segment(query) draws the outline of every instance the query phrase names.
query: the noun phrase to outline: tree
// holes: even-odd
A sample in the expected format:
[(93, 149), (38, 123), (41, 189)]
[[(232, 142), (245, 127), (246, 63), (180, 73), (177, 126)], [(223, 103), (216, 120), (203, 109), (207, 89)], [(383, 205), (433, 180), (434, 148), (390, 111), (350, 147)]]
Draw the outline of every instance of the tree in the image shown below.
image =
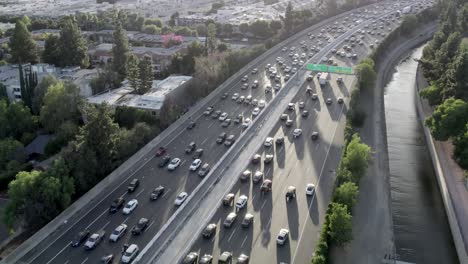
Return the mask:
[(453, 143), (455, 147), (454, 151), (454, 155), (455, 159), (460, 166), (466, 170), (467, 168), (468, 170), (468, 125), (467, 123), (464, 129), (464, 130), (460, 135), (456, 136), (453, 142)]
[(60, 125), (66, 121), (71, 121), (76, 123), (80, 119), (79, 107), (82, 99), (79, 93), (79, 88), (72, 83), (68, 82), (64, 83), (59, 81), (57, 84), (50, 86), (45, 95), (43, 101), (43, 105), (40, 112), (40, 120), (45, 129), (52, 132), (58, 131)]
[(335, 0), (326, 0), (327, 8), (327, 12), (328, 16), (330, 16), (334, 15), (338, 12), (338, 8), (337, 1)]
[(283, 19), (285, 31), (286, 34), (288, 35), (292, 33), (292, 29), (294, 20), (293, 13), (293, 7), (291, 2), (289, 1), (285, 11), (284, 19)]
[(429, 103), (429, 104), (433, 106), (441, 103), (441, 91), (439, 87), (435, 84), (433, 82), (433, 84), (419, 91), (419, 95), (423, 98), (427, 99)]
[(402, 34), (407, 35), (409, 34), (417, 27), (418, 23), (418, 19), (415, 14), (411, 14), (404, 16), (404, 17), (400, 27)]
[(8, 100), (8, 96), (7, 92), (6, 87), (3, 83), (0, 83), (0, 101), (3, 100), (9, 101)]
[(176, 22), (179, 17), (179, 12), (177, 12), (173, 13), (170, 17), (170, 19), (168, 23), (170, 27), (171, 26), (172, 27), (176, 25)]
[(88, 66), (89, 62), (87, 54), (87, 45), (85, 39), (82, 37), (80, 28), (78, 26), (74, 17), (65, 17), (62, 22), (60, 34), (60, 66), (75, 66), (79, 65), (84, 67)]
[(10, 39), (9, 45), (11, 49), (11, 61), (14, 63), (36, 63), (38, 60), (37, 54), (36, 45), (31, 35), (26, 26), (22, 20), (18, 20), (15, 25), (13, 33)]
[(145, 56), (140, 60), (138, 65), (139, 75), (138, 87), (137, 92), (140, 94), (144, 94), (148, 92), (151, 88), (153, 79), (154, 79), (153, 74), (151, 62), (151, 57), (147, 56)]
[(165, 100), (162, 107), (161, 106), (160, 115), (160, 122), (163, 128), (168, 126), (177, 119), (180, 114), (180, 109), (170, 96), (166, 96)]
[(45, 41), (44, 52), (43, 50), (42, 58), (44, 62), (49, 64), (58, 65), (60, 64), (60, 52), (59, 37), (55, 35), (49, 34), (51, 35), (48, 35)]
[[(34, 89), (36, 88), (37, 84), (37, 73), (33, 72), (31, 68), (30, 67), (27, 71), (23, 69), (22, 65), (19, 65), (19, 73), (20, 83), (21, 97), (24, 104), (31, 109), (32, 109), (32, 101), (34, 94)], [(26, 76), (23, 76), (25, 72)]]
[(331, 212), (329, 216), (329, 229), (328, 233), (332, 242), (333, 242), (338, 246), (342, 246), (348, 242), (352, 240), (352, 216), (348, 212), (347, 206), (337, 203), (331, 203)]
[(239, 31), (243, 34), (244, 34), (248, 33), (249, 29), (249, 25), (246, 23), (241, 23), (239, 26)]
[(161, 34), (161, 28), (158, 27), (154, 25), (145, 25), (143, 29), (143, 32), (147, 34), (152, 34), (154, 35)]
[(93, 94), (97, 94), (112, 89), (119, 87), (120, 83), (121, 83), (118, 78), (118, 74), (114, 71), (113, 70), (111, 65), (105, 65), (104, 68), (99, 69), (98, 71), (98, 75), (91, 80), (90, 84), (92, 91)]
[(138, 67), (139, 63), (139, 59), (133, 54), (128, 58), (127, 63), (128, 78), (130, 87), (136, 90), (138, 90), (139, 86), (139, 69)]
[(220, 52), (224, 52), (228, 50), (229, 49), (228, 45), (224, 43), (220, 43), (217, 48), (218, 51)]
[(233, 32), (233, 28), (232, 24), (226, 23), (225, 25), (224, 23), (222, 29), (224, 36), (230, 37), (231, 36)]
[(372, 88), (376, 79), (376, 73), (374, 69), (374, 62), (370, 59), (368, 58), (357, 65), (356, 70), (357, 77), (359, 84), (359, 89), (368, 89)]
[(207, 34), (207, 26), (203, 24), (200, 24), (196, 26), (196, 30), (199, 36), (206, 36)]
[(70, 176), (70, 170), (66, 163), (64, 159), (60, 157), (53, 162), (52, 166), (48, 169), (46, 173), (48, 177), (53, 178), (59, 181), (60, 185), (59, 191), (59, 195), (60, 199), (56, 201), (58, 203), (60, 212), (66, 208), (71, 204), (72, 200), (72, 196), (75, 191), (73, 180)]
[(161, 28), (163, 24), (161, 20), (162, 19), (156, 18), (149, 18), (145, 20), (144, 25), (154, 25), (160, 28)]
[(14, 102), (7, 104), (5, 100), (0, 100), (0, 124), (2, 124), (0, 127), (0, 138), (11, 137), (20, 141), (24, 144), (27, 144), (29, 140), (24, 135), (29, 134), (35, 130), (36, 126), (36, 119), (32, 115), (29, 109), (21, 102)]
[(460, 99), (450, 98), (445, 100), (441, 105), (437, 106), (432, 115), (425, 120), (425, 124), (431, 131), (432, 136), (437, 140), (441, 140), (443, 141), (460, 134), (464, 130), (466, 125), (468, 121), (468, 104)]
[(269, 28), (270, 28), (272, 32), (276, 32), (280, 30), (282, 27), (282, 25), (281, 21), (277, 20), (271, 20), (269, 24)]
[(5, 139), (0, 139), (0, 171), (1, 171), (5, 170), (7, 165), (9, 161), (15, 160), (23, 162), (25, 161), (25, 157), (24, 152), (22, 152), (24, 145), (20, 142), (12, 138), (3, 138)]
[(333, 200), (334, 202), (346, 205), (350, 213), (352, 209), (356, 203), (358, 194), (358, 188), (356, 184), (352, 182), (346, 182), (337, 188), (334, 192)]
[(112, 48), (113, 62), (113, 69), (118, 75), (118, 81), (120, 82), (124, 80), (127, 74), (126, 66), (129, 52), (128, 40), (126, 32), (122, 27), (121, 23), (118, 23), (115, 30), (113, 34), (114, 44)]
[(370, 147), (365, 144), (360, 142), (359, 135), (355, 134), (352, 139), (347, 146), (346, 150), (346, 154), (343, 159), (343, 163), (346, 168), (350, 171), (353, 176), (354, 183), (357, 183), (362, 176), (364, 176), (368, 166), (368, 162), (370, 154)]
[(207, 40), (206, 38), (207, 44), (207, 49), (208, 53), (210, 53), (214, 52), (217, 46), (216, 32), (216, 28), (215, 24), (211, 23), (207, 25)]
[(263, 20), (256, 20), (256, 21), (252, 23), (249, 27), (250, 32), (256, 36), (258, 37), (265, 38), (271, 35), (271, 34), (268, 22)]
[(130, 130), (122, 129), (120, 131), (119, 139), (117, 145), (117, 151), (119, 159), (123, 161), (132, 155), (148, 142), (154, 135), (153, 131), (155, 130), (147, 124), (143, 123), (136, 123), (134, 128)]

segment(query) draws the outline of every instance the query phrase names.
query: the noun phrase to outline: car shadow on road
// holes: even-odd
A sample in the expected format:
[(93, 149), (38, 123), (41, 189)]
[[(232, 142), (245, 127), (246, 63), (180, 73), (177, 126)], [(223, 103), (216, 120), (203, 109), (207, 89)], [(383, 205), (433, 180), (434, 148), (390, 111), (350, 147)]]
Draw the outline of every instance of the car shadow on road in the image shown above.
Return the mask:
[(260, 214), (260, 226), (263, 231), (262, 233), (262, 237), (261, 241), (262, 245), (266, 247), (270, 241), (271, 237), (270, 231), (272, 216), (273, 205), (272, 204), (272, 192), (268, 192), (266, 193), (260, 192), (259, 196), (261, 205)]
[(291, 259), (291, 250), (290, 241), (287, 241), (286, 244), (281, 246), (279, 245), (276, 246), (276, 256), (277, 262), (278, 264), (283, 263), (290, 263)]
[(319, 224), (319, 217), (318, 206), (317, 195), (315, 192), (313, 196), (308, 196), (306, 197), (309, 211), (309, 216), (315, 226)]
[(297, 240), (299, 235), (299, 221), (298, 206), (296, 198), (292, 199), (288, 200), (290, 201), (286, 201), (287, 214), (288, 218), (288, 224), (290, 232), (291, 239)]

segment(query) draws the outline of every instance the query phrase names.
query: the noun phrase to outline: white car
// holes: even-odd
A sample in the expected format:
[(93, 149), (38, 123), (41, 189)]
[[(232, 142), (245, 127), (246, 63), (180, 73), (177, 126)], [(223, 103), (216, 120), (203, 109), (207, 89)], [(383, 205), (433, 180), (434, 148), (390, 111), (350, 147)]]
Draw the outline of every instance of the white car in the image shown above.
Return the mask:
[(241, 209), (245, 207), (247, 203), (248, 199), (249, 198), (245, 195), (241, 195), (238, 199), (235, 205), (237, 207), (235, 208)]
[(254, 110), (252, 111), (252, 115), (255, 116), (257, 116), (260, 112), (261, 111), (259, 107), (258, 107), (254, 108)]
[(121, 262), (124, 263), (130, 263), (135, 259), (139, 252), (139, 249), (137, 245), (135, 244), (131, 244), (125, 251), (122, 256), (121, 258)]
[(174, 170), (180, 165), (181, 161), (179, 158), (176, 158), (172, 159), (170, 163), (169, 163), (167, 167), (168, 169), (168, 170), (172, 171)]
[(129, 227), (125, 224), (119, 224), (121, 225), (117, 226), (111, 234), (109, 238), (109, 240), (113, 242), (117, 242), (119, 238), (120, 238), (124, 235), (127, 230), (127, 227)]
[(301, 136), (302, 134), (302, 129), (297, 128), (297, 130), (296, 128), (293, 132), (293, 137), (296, 138)]
[(264, 146), (267, 147), (271, 147), (273, 143), (273, 139), (272, 137), (268, 137), (265, 139)]
[(195, 159), (192, 163), (189, 168), (190, 171), (196, 171), (200, 166), (202, 162), (201, 159)]
[(311, 196), (315, 193), (315, 185), (311, 183), (309, 183), (308, 185), (307, 183), (306, 190), (306, 195)]
[(279, 233), (276, 240), (278, 245), (283, 245), (287, 242), (289, 235), (289, 230), (284, 228), (282, 228)]
[(135, 199), (130, 200), (128, 203), (127, 203), (123, 209), (123, 214), (126, 214), (127, 215), (134, 211), (135, 209), (138, 205), (138, 201)]
[(251, 122), (251, 119), (250, 118), (246, 118), (243, 122), (242, 124), (242, 128), (246, 128), (250, 126)]
[(184, 202), (187, 198), (188, 197), (188, 193), (186, 192), (182, 192), (176, 197), (175, 201), (175, 205), (178, 206), (179, 206), (184, 203)]
[(239, 98), (239, 94), (238, 93), (234, 93), (232, 97), (232, 100), (237, 100)]
[(225, 111), (224, 113), (222, 113), (218, 119), (220, 120), (218, 121), (223, 121), (227, 119), (228, 115)]
[(264, 108), (266, 104), (265, 100), (260, 100), (258, 103), (258, 107), (263, 108)]

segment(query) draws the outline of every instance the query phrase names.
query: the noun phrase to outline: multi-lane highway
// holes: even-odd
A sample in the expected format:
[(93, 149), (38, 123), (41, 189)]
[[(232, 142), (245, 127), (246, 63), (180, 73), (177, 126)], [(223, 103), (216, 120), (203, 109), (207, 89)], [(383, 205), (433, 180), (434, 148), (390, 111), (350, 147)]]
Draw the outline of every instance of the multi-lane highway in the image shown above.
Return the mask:
[[(179, 193), (185, 191), (190, 195), (203, 179), (194, 172), (189, 172), (193, 154), (186, 154), (185, 149), (190, 142), (195, 142), (198, 148), (203, 148), (202, 163), (216, 164), (229, 147), (216, 143), (217, 136), (223, 132), (234, 135), (237, 139), (243, 134), (241, 124), (234, 124), (233, 120), (240, 114), (245, 118), (256, 119), (252, 114), (255, 106), (237, 102), (231, 98), (236, 92), (241, 96), (250, 96), (258, 101), (265, 100), (265, 110), (277, 93), (274, 87), (280, 84), (280, 91), (285, 84), (284, 78), (288, 74), (277, 63), (277, 58), (292, 69), (299, 67), (323, 48), (332, 44), (341, 52), (342, 46), (340, 36), (349, 30), (363, 29), (366, 24), (370, 26), (363, 35), (362, 45), (356, 43), (349, 53), (359, 55), (356, 59), (326, 53), (326, 58), (332, 57), (339, 65), (351, 65), (371, 50), (370, 45), (383, 38), (377, 32), (388, 33), (398, 20), (388, 20), (388, 24), (370, 24), (379, 14), (398, 9), (387, 4), (375, 5), (366, 12), (357, 13), (347, 18), (335, 19), (335, 27), (342, 30), (331, 30), (332, 23), (310, 32), (314, 37), (303, 35), (293, 37), (285, 50), (279, 46), (271, 56), (248, 69), (219, 94), (228, 93), (227, 98), (216, 97), (205, 105), (228, 114), (231, 124), (223, 128), (219, 119), (203, 115), (204, 108), (193, 114), (190, 120), (156, 147), (164, 146), (171, 158), (179, 157), (182, 164), (174, 171), (168, 171), (166, 167), (159, 168), (161, 157), (148, 155), (138, 170), (128, 171), (128, 175), (114, 186), (107, 189), (91, 203), (78, 220), (68, 224), (66, 232), (41, 241), (41, 246), (25, 254), (21, 260), (25, 263), (94, 263), (107, 254), (112, 254), (119, 260), (124, 244), (137, 244), (142, 248), (151, 240), (178, 208), (173, 203)], [(295, 111), (288, 113), (295, 124), (289, 128), (278, 122), (270, 136), (285, 135), (285, 146), (257, 150), (264, 156), (266, 152), (274, 154), (274, 162), (264, 167), (251, 168), (264, 170), (265, 178), (273, 179), (273, 191), (264, 196), (260, 195), (259, 186), (249, 183), (237, 183), (232, 192), (250, 196), (247, 209), (242, 209), (234, 226), (229, 230), (223, 230), (221, 224), (230, 208), (220, 208), (211, 221), (219, 224), (218, 233), (212, 241), (197, 241), (193, 248), (203, 254), (208, 253), (217, 257), (221, 251), (227, 250), (236, 253), (244, 252), (259, 263), (279, 261), (291, 262), (297, 257), (297, 264), (311, 255), (297, 256), (297, 248), (304, 234), (316, 236), (323, 218), (323, 211), (329, 198), (334, 175), (325, 169), (337, 163), (339, 156), (335, 155), (333, 159), (327, 159), (331, 147), (342, 145), (342, 130), (343, 120), (342, 115), (346, 110), (346, 104), (337, 104), (337, 97), (349, 98), (353, 77), (346, 76), (342, 85), (338, 86), (334, 75), (328, 88), (320, 89), (316, 79), (310, 83), (299, 83), (302, 87), (295, 100)], [(92, 250), (86, 251), (82, 245), (73, 249), (69, 244), (77, 233), (88, 228), (91, 233), (101, 230), (106, 230), (105, 240)], [(142, 217), (149, 218), (149, 225), (142, 235), (134, 236), (128, 231), (117, 243), (109, 242), (108, 237), (117, 226), (124, 223), (131, 229)], [(139, 206), (129, 215), (123, 215), (121, 210), (113, 214), (109, 213), (109, 205), (118, 197), (138, 200)], [(274, 254), (270, 251), (275, 247), (275, 238), (281, 226), (290, 229), (290, 243)], [(297, 199), (289, 203), (284, 203), (284, 191), (290, 184), (297, 187)], [(246, 210), (254, 214), (254, 223), (249, 229), (241, 230), (240, 223)], [(317, 195), (312, 198), (305, 198), (304, 187), (307, 182), (317, 184)], [(150, 201), (150, 192), (159, 185), (165, 186), (165, 193), (156, 201)], [(134, 178), (140, 179), (140, 186), (132, 193), (127, 193), (127, 185)], [(268, 63), (275, 67), (281, 80), (276, 82), (265, 68)], [(298, 101), (304, 101), (309, 114), (307, 118), (300, 117), (298, 106)], [(313, 100), (304, 94), (307, 84), (319, 95), (318, 100)], [(303, 128), (303, 135), (297, 139), (291, 138), (294, 128)], [(320, 132), (320, 138), (316, 141), (309, 140), (312, 130)], [(192, 130), (185, 129), (189, 121), (195, 121), (196, 125)], [(297, 64), (293, 62), (290, 52), (298, 54)], [(309, 243), (303, 244), (313, 248), (314, 239), (307, 239)], [(326, 98), (333, 100), (331, 106), (324, 103)], [(264, 92), (267, 86), (273, 86), (270, 93)], [(258, 88), (252, 88), (253, 81), (258, 81)], [(242, 81), (243, 75), (248, 75), (248, 81)], [(308, 46), (308, 51), (302, 50), (301, 45)], [(243, 84), (247, 85), (247, 89), (242, 89)], [(318, 48), (311, 52), (313, 46)], [(301, 58), (303, 52), (306, 56)]]

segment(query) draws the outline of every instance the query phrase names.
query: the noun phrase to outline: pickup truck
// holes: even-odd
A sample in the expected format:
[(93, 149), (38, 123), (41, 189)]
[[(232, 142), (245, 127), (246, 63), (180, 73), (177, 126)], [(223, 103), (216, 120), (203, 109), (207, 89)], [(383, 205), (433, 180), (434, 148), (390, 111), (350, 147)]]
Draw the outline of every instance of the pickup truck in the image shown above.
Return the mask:
[(84, 245), (86, 250), (91, 250), (98, 246), (99, 244), (103, 239), (105, 235), (105, 231), (103, 230), (101, 230), (96, 233), (92, 234), (88, 239)]

